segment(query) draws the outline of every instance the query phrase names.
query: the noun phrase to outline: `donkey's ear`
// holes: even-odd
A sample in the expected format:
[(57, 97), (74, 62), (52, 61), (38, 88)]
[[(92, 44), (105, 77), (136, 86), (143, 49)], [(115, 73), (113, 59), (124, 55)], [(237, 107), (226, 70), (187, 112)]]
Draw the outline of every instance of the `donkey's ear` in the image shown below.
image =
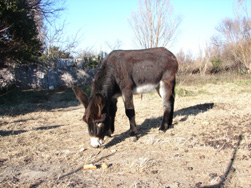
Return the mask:
[(79, 102), (83, 104), (86, 109), (88, 105), (88, 103), (89, 103), (87, 94), (80, 88), (78, 87), (73, 86), (72, 89), (74, 92), (76, 96), (76, 98), (77, 98)]

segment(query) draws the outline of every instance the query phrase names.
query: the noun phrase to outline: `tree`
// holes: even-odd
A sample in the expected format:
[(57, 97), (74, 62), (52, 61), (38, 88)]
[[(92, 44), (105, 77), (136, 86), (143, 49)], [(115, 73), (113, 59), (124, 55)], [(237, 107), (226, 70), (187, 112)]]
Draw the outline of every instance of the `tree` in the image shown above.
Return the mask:
[(212, 39), (213, 45), (219, 50), (215, 51), (222, 57), (224, 56), (224, 61), (228, 61), (230, 60), (234, 61), (235, 66), (238, 67), (239, 71), (246, 71), (250, 73), (251, 69), (251, 19), (248, 14), (246, 0), (239, 0), (234, 2), (234, 10), (235, 17), (234, 19), (230, 18), (226, 18), (220, 23), (216, 29), (218, 31), (218, 35), (214, 36)]
[(41, 56), (40, 60), (43, 62), (44, 62), (49, 59), (57, 59), (61, 58), (64, 59), (69, 58), (73, 58), (70, 53), (71, 52), (65, 52), (67, 51), (60, 50), (60, 48), (56, 46), (52, 46), (49, 50), (50, 53), (49, 54), (45, 53)]
[(37, 37), (38, 33), (36, 25), (34, 18), (34, 15), (26, 0), (15, 0), (17, 1), (9, 0), (2, 0), (0, 3), (0, 21), (1, 19), (0, 28), (0, 68), (4, 67), (6, 61), (11, 61), (13, 60), (17, 62), (22, 63), (33, 61), (37, 57), (39, 52), (41, 52), (41, 43)]
[(240, 67), (244, 65), (245, 69), (251, 69), (251, 38), (250, 36), (251, 32), (251, 28), (249, 25), (250, 20), (246, 20), (248, 19), (244, 18), (240, 20), (234, 19), (235, 20), (229, 19), (225, 19), (217, 29), (218, 31), (222, 36), (222, 45), (224, 48), (224, 50), (226, 50), (230, 51), (233, 56), (235, 61), (238, 65), (240, 71), (242, 68)]
[(106, 43), (107, 47), (111, 50), (116, 50), (120, 49), (123, 44), (124, 43), (120, 40), (118, 39), (113, 43), (111, 43), (107, 41)]
[(139, 46), (143, 48), (161, 47), (165, 47), (170, 44), (175, 35), (177, 29), (181, 22), (181, 18), (173, 15), (173, 10), (169, 0), (139, 0), (139, 11), (132, 13), (131, 17), (128, 21), (132, 29), (136, 40)]
[(66, 37), (65, 38), (66, 34), (64, 33), (65, 23), (61, 24), (63, 25), (53, 24), (51, 23), (50, 25), (46, 24), (41, 29), (40, 35), (43, 42), (43, 54), (42, 58), (43, 62), (48, 63), (51, 59), (60, 58), (65, 58), (62, 56), (58, 56), (59, 54), (54, 50), (53, 49), (56, 45), (59, 51), (66, 53), (73, 54), (80, 41), (79, 35), (79, 31), (73, 36), (70, 37), (72, 38)]
[(84, 50), (80, 56), (80, 57), (83, 61), (85, 67), (92, 68), (97, 68), (102, 59), (101, 60), (102, 56), (99, 52), (99, 54), (93, 52), (92, 50), (88, 49), (86, 50)]
[(60, 58), (71, 58), (72, 53), (74, 53), (74, 49), (77, 47), (79, 39), (79, 31), (77, 31), (75, 35), (68, 37), (64, 37), (67, 35), (64, 33), (65, 27), (65, 21), (61, 24), (55, 23), (57, 22), (61, 12), (65, 10), (64, 6), (66, 0), (59, 0), (61, 1), (53, 0), (27, 0), (31, 2), (34, 11), (36, 15), (36, 22), (39, 29), (39, 38), (42, 43), (43, 51), (42, 50), (43, 56), (39, 59), (43, 61), (41, 62), (48, 63), (51, 59)]
[(42, 39), (40, 33), (41, 29), (44, 25), (44, 21), (51, 22), (53, 18), (57, 17), (59, 12), (63, 10), (62, 6), (58, 6), (58, 2), (62, 2), (64, 1), (48, 0), (0, 0), (0, 21), (1, 19), (0, 28), (0, 68), (5, 66), (6, 62), (11, 63), (23, 63), (36, 62), (38, 57), (42, 52)]

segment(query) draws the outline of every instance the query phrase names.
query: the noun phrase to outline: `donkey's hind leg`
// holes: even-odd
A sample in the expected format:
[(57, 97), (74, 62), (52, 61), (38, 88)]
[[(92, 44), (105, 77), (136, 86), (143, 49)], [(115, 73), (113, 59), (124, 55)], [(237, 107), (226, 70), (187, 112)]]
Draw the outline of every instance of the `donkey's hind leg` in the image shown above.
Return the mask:
[(161, 131), (165, 131), (170, 128), (171, 128), (172, 124), (174, 107), (174, 100), (175, 102), (174, 93), (175, 83), (175, 79), (169, 79), (167, 80), (163, 80), (160, 82), (159, 93), (162, 98), (164, 114), (163, 113), (163, 117), (161, 125), (159, 129)]

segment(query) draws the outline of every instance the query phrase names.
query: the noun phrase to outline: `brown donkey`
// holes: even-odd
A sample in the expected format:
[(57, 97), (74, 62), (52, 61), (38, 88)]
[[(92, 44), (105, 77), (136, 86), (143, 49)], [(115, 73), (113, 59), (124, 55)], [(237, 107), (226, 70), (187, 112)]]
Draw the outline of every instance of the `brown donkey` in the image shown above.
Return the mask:
[(171, 52), (164, 48), (151, 48), (153, 49), (137, 50), (121, 50), (113, 51), (102, 61), (101, 66), (96, 74), (92, 84), (92, 88), (90, 98), (78, 87), (74, 87), (72, 88), (77, 98), (84, 106), (86, 110), (83, 119), (88, 124), (88, 128), (91, 139), (91, 145), (94, 147), (99, 147), (102, 143), (105, 136), (110, 136), (114, 131), (114, 120), (117, 109), (116, 105), (118, 96), (122, 96), (125, 107), (125, 111), (130, 123), (130, 134), (136, 141), (137, 137), (137, 129), (135, 121), (135, 113), (133, 101), (133, 94), (138, 94), (147, 93), (156, 88), (162, 99), (164, 112), (162, 122), (160, 126), (160, 131), (166, 131), (172, 124), (174, 104), (174, 100), (175, 76), (178, 69), (178, 64), (175, 56)]

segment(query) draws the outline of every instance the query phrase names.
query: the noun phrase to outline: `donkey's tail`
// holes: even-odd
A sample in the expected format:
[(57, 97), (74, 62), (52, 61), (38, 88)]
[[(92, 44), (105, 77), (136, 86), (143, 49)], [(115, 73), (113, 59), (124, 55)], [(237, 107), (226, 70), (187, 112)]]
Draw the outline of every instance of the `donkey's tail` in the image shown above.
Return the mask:
[(176, 78), (174, 78), (173, 83), (172, 91), (172, 95), (175, 99), (175, 90), (176, 82)]

